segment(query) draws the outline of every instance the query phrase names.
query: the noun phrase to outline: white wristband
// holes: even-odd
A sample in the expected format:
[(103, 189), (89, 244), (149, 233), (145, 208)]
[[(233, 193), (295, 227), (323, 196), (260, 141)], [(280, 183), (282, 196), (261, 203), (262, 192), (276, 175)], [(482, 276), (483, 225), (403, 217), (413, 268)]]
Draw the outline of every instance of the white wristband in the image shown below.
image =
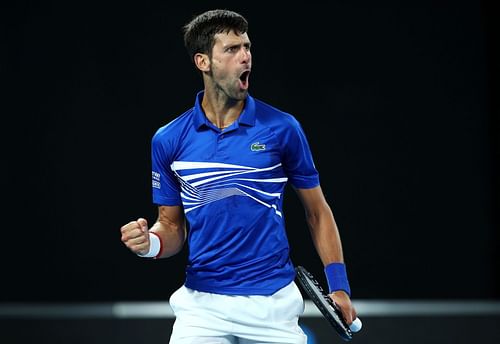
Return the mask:
[(154, 258), (158, 256), (161, 250), (161, 242), (159, 236), (150, 232), (149, 233), (150, 247), (148, 252), (144, 254), (137, 254), (138, 256), (146, 258)]

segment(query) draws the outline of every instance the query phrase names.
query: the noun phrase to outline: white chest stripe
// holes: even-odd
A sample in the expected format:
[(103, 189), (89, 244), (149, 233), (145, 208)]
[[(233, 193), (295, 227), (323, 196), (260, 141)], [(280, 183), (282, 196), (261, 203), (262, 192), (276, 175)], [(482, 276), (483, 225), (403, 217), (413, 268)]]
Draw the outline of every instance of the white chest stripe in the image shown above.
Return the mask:
[[(274, 210), (275, 214), (281, 217), (282, 214), (272, 200), (281, 198), (281, 192), (270, 192), (266, 191), (266, 186), (277, 189), (271, 185), (286, 183), (287, 177), (269, 178), (258, 178), (258, 175), (279, 168), (281, 164), (263, 168), (257, 168), (253, 167), (221, 163), (191, 162), (176, 161), (171, 164), (171, 168), (180, 182), (182, 191), (181, 196), (184, 208), (186, 213), (205, 205), (228, 197), (237, 196), (241, 196), (248, 197), (260, 204)], [(249, 173), (254, 173), (256, 177), (250, 178), (242, 178), (237, 176)], [(189, 170), (196, 170), (204, 169), (204, 172), (189, 174)], [(180, 175), (179, 171), (183, 171), (184, 175)], [(211, 169), (218, 169), (215, 171), (208, 171)], [(226, 170), (220, 171), (221, 168)]]

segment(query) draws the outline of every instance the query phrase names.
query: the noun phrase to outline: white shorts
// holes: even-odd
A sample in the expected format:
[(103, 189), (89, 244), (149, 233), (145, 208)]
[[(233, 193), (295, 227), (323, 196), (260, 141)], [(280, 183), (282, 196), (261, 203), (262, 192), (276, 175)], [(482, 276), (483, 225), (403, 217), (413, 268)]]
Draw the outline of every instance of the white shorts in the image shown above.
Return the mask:
[(173, 327), (170, 344), (205, 343), (236, 343), (240, 344), (261, 343), (279, 343), (302, 344), (307, 343), (307, 337), (299, 326), (297, 321), (304, 310), (304, 303), (301, 292), (293, 281), (291, 283), (269, 296), (254, 295), (250, 296), (237, 296), (216, 294), (196, 291), (183, 286), (172, 294), (169, 301), (176, 318)]

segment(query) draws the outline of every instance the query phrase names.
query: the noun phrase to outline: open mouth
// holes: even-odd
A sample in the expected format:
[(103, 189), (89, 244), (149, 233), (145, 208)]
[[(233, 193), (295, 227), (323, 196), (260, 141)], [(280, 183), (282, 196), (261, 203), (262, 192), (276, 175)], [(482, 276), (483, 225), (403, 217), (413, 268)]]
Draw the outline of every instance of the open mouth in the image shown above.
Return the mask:
[(246, 89), (247, 87), (248, 89), (248, 81), (250, 73), (250, 71), (248, 70), (242, 73), (239, 78), (241, 83), (242, 88)]

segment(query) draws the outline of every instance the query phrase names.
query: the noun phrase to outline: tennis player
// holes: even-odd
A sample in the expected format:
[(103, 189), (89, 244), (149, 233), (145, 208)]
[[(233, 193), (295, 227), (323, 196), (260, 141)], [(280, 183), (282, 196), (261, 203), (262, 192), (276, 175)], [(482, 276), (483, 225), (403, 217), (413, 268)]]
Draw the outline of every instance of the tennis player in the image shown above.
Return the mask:
[[(343, 257), (340, 237), (332, 212), (324, 197), (308, 142), (299, 122), (293, 116), (252, 97), (248, 92), (252, 65), (251, 42), (248, 35), (248, 22), (242, 15), (229, 10), (211, 10), (197, 16), (184, 26), (185, 45), (195, 66), (202, 76), (205, 88), (195, 96), (194, 106), (157, 131), (152, 139), (152, 180), (153, 202), (158, 205), (159, 217), (151, 228), (145, 219), (140, 218), (123, 226), (121, 240), (135, 254), (148, 258), (165, 258), (178, 253), (188, 239), (189, 254), (184, 285), (170, 296), (170, 303), (176, 317), (169, 343), (306, 343), (306, 336), (298, 325), (298, 320), (304, 309), (303, 297), (294, 282), (295, 272), (290, 258), (282, 205), (286, 182), (291, 182), (304, 207), (313, 242), (323, 263), (332, 298), (340, 306), (348, 324), (357, 316), (350, 300), (350, 289)], [(186, 219), (189, 225), (189, 234), (186, 229)]]

